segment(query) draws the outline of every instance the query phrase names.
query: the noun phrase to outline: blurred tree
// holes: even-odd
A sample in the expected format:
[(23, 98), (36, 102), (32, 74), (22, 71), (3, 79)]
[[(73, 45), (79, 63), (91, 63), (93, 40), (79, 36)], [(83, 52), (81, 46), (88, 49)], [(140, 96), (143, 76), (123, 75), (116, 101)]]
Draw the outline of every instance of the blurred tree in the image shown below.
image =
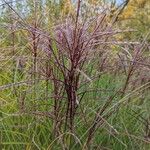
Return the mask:
[(64, 16), (69, 14), (73, 14), (74, 10), (73, 3), (72, 4), (71, 0), (62, 0), (60, 3), (61, 8), (60, 6), (63, 17)]
[(147, 32), (149, 32), (150, 26), (150, 1), (148, 0), (127, 0), (128, 2), (126, 6), (124, 8), (119, 17), (119, 21), (120, 21), (122, 26), (126, 28), (131, 28), (136, 30), (137, 32), (130, 33), (125, 34), (126, 37), (133, 40), (134, 39), (140, 39), (142, 40)]

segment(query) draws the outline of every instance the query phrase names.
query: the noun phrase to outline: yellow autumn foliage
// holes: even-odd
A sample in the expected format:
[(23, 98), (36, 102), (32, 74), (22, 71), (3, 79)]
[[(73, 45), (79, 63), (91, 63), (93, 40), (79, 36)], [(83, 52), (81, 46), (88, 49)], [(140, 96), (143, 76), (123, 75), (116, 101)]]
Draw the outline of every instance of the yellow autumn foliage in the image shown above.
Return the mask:
[(72, 14), (74, 12), (74, 8), (72, 3), (71, 0), (62, 0), (61, 4), (61, 8), (62, 14), (63, 16), (68, 14)]
[(135, 9), (134, 6), (130, 5), (130, 7), (129, 5), (127, 9), (122, 15), (123, 20), (124, 19), (128, 19), (132, 17), (134, 13)]
[(138, 13), (139, 9), (144, 8), (147, 3), (148, 6), (148, 0), (130, 0), (128, 4), (121, 15), (121, 19), (128, 19), (133, 18), (137, 11)]
[(88, 0), (89, 5), (90, 4), (97, 5), (98, 4), (98, 0)]

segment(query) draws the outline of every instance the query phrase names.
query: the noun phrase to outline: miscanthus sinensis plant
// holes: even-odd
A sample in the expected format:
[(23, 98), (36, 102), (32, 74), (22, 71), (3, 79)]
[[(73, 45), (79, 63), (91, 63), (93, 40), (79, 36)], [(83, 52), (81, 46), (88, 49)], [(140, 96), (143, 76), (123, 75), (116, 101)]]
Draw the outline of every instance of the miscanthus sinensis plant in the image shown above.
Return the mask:
[[(60, 144), (63, 149), (75, 148), (79, 143), (83, 149), (94, 148), (93, 144), (96, 139), (99, 130), (104, 129), (109, 130), (108, 136), (111, 135), (117, 139), (124, 147), (128, 146), (116, 138), (120, 134), (113, 125), (108, 121), (113, 120), (118, 121), (120, 110), (129, 109), (132, 116), (137, 119), (143, 119), (141, 121), (146, 128), (146, 137), (149, 138), (149, 122), (146, 115), (145, 119), (139, 112), (139, 106), (137, 111), (128, 108), (134, 99), (135, 101), (138, 96), (138, 105), (144, 104), (143, 99), (146, 99), (144, 94), (148, 92), (149, 86), (149, 64), (148, 66), (149, 59), (146, 54), (148, 45), (145, 38), (142, 43), (118, 41), (117, 34), (122, 34), (125, 32), (131, 32), (134, 30), (127, 30), (123, 31), (117, 28), (115, 23), (117, 16), (115, 16), (110, 20), (108, 8), (104, 8), (98, 13), (87, 15), (83, 9), (81, 1), (77, 1), (77, 9), (75, 14), (66, 17), (57, 21), (50, 26), (46, 27), (47, 20), (43, 20), (38, 15), (35, 8), (32, 18), (31, 25), (23, 18), (8, 4), (10, 8), (19, 19), (15, 23), (12, 34), (13, 48), (13, 65), (16, 65), (16, 69), (13, 72), (13, 84), (1, 86), (0, 89), (3, 90), (12, 87), (13, 98), (17, 100), (17, 107), (19, 114), (32, 116), (34, 121), (30, 125), (36, 124), (42, 120), (41, 118), (45, 118), (46, 122), (50, 121), (51, 127), (49, 135), (51, 139), (50, 143), (41, 140), (43, 144), (46, 148), (51, 149), (57, 140), (58, 148)], [(27, 56), (14, 57), (15, 50), (19, 51), (19, 48), (16, 48), (15, 40), (17, 31), (23, 34), (23, 41), (25, 46), (23, 54)], [(21, 82), (16, 82), (16, 78), (19, 73)], [(33, 143), (40, 149), (34, 140), (35, 136), (32, 139)]]
[[(76, 114), (77, 110), (80, 106), (80, 102), (84, 95), (78, 95), (79, 88), (84, 84), (81, 78), (84, 78), (84, 82), (92, 82), (91, 77), (86, 74), (88, 67), (92, 63), (97, 59), (101, 59), (102, 56), (101, 64), (105, 59), (102, 57), (106, 57), (109, 52), (109, 44), (106, 45), (107, 41), (113, 40), (113, 36), (122, 31), (114, 31), (111, 25), (106, 25), (106, 17), (107, 19), (106, 11), (103, 11), (100, 15), (90, 18), (86, 18), (86, 20), (80, 17), (80, 8), (81, 2), (78, 0), (78, 4), (76, 16), (73, 18), (70, 17), (66, 19), (62, 23), (52, 27), (51, 33), (50, 35), (42, 33), (41, 32), (41, 36), (44, 40), (42, 48), (45, 51), (50, 62), (49, 65), (49, 73), (45, 72), (49, 75), (50, 80), (52, 79), (54, 86), (55, 103), (54, 104), (54, 112), (55, 120), (63, 121), (65, 124), (65, 129), (68, 128), (73, 132), (74, 130), (74, 121)], [(96, 72), (96, 68), (93, 68), (93, 72)], [(99, 55), (99, 58), (96, 56)], [(96, 74), (98, 75), (98, 71)], [(57, 125), (54, 126), (57, 127)]]

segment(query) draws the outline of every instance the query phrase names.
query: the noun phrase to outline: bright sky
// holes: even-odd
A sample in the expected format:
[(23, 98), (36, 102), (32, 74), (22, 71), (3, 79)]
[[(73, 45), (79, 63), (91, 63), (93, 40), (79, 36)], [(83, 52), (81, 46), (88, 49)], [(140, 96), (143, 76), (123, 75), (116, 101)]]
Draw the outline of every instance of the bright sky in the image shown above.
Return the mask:
[[(126, 0), (116, 0), (116, 3), (120, 4), (124, 2)], [(110, 1), (115, 1), (113, 0), (107, 0)]]
[(116, 0), (116, 2), (120, 4), (121, 3), (125, 0)]

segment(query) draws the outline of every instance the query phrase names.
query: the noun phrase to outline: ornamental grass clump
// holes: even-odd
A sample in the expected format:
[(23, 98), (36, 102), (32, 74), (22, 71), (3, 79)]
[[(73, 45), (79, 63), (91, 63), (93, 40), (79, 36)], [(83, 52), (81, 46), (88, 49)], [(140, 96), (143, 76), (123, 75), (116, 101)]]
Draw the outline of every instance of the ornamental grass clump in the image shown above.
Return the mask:
[[(14, 28), (8, 31), (12, 33), (11, 36), (12, 42), (4, 41), (11, 47), (4, 47), (1, 53), (9, 57), (3, 60), (2, 64), (12, 67), (12, 72), (6, 68), (2, 69), (3, 84), (0, 88), (2, 92), (3, 103), (2, 114), (2, 122), (7, 125), (12, 124), (16, 124), (25, 126), (25, 128), (16, 128), (9, 126), (6, 131), (5, 125), (2, 128), (4, 138), (10, 142), (17, 143), (15, 149), (22, 148), (22, 144), (18, 144), (18, 139), (26, 138), (24, 145), (33, 149), (79, 149), (79, 145), (83, 149), (95, 149), (116, 148), (116, 144), (120, 148), (132, 148), (131, 137), (132, 130), (136, 134), (141, 136), (143, 131), (145, 132), (145, 139), (149, 139), (149, 118), (147, 111), (150, 82), (149, 76), (149, 59), (147, 55), (149, 44), (146, 37), (142, 43), (129, 41), (124, 42), (125, 39), (117, 38), (127, 32), (134, 32), (130, 29), (126, 30), (121, 30), (116, 22), (119, 14), (118, 11), (116, 16), (111, 14), (107, 7), (103, 7), (98, 11), (88, 11), (84, 5), (84, 1), (77, 0), (77, 9), (75, 14), (66, 14), (59, 18), (59, 13), (55, 16), (52, 9), (48, 10), (52, 15), (48, 16), (46, 4), (42, 4), (39, 11), (36, 6), (40, 5), (37, 1), (33, 1), (31, 17), (27, 16), (21, 17), (19, 13), (8, 3), (10, 10), (14, 12), (17, 17)], [(117, 143), (112, 145), (115, 139)], [(145, 131), (141, 128), (145, 126)], [(145, 140), (141, 141), (141, 146)], [(91, 10), (95, 8), (90, 6)], [(10, 103), (7, 104), (7, 98)], [(12, 64), (12, 59), (8, 58), (14, 58)], [(9, 148), (13, 149), (13, 145)], [(123, 138), (126, 134), (126, 139)]]
[[(78, 5), (77, 12), (75, 18), (70, 17), (66, 19), (61, 23), (57, 25), (52, 28), (52, 34), (48, 35), (44, 37), (46, 42), (43, 44), (48, 46), (45, 47), (45, 51), (48, 55), (50, 62), (51, 74), (54, 84), (54, 90), (55, 100), (54, 113), (56, 118), (60, 117), (62, 119), (65, 116), (65, 130), (67, 126), (72, 132), (74, 129), (74, 121), (78, 106), (80, 105), (80, 102), (83, 97), (78, 95), (78, 92), (83, 83), (81, 80), (81, 77), (87, 79), (87, 83), (92, 81), (91, 77), (90, 77), (85, 73), (88, 65), (97, 59), (97, 55), (104, 61), (106, 56), (108, 52), (104, 49), (108, 49), (109, 45), (107, 45), (107, 41), (111, 39), (114, 34), (119, 33), (113, 31), (111, 26), (106, 26), (106, 20), (107, 16), (105, 11), (98, 16), (93, 17), (85, 20), (80, 16), (80, 6), (82, 2), (78, 1)], [(62, 110), (66, 112), (64, 116), (60, 116), (58, 115), (62, 115)], [(65, 96), (65, 103), (62, 103), (62, 98), (63, 100)]]

